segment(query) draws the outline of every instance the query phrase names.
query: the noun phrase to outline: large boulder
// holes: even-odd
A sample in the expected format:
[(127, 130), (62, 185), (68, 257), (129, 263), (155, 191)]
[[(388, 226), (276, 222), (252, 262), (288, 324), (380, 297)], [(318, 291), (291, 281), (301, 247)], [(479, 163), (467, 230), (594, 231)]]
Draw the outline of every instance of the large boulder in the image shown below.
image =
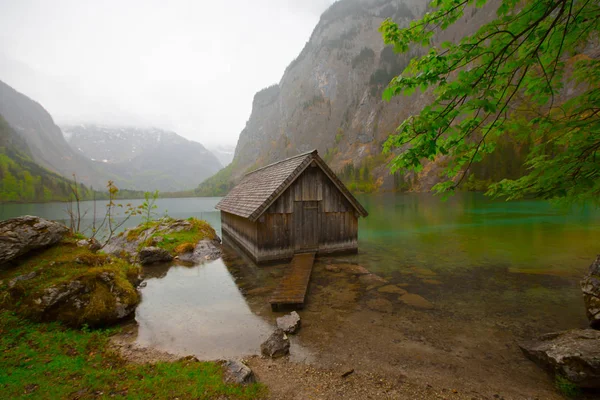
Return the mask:
[(261, 344), (261, 352), (265, 357), (276, 358), (282, 357), (289, 354), (290, 342), (288, 337), (287, 337), (282, 329), (276, 329), (273, 333), (265, 342)]
[(169, 252), (161, 248), (157, 247), (149, 246), (151, 247), (145, 247), (141, 249), (138, 255), (139, 261), (141, 265), (149, 265), (155, 263), (172, 261), (173, 257)]
[(65, 225), (38, 217), (28, 215), (10, 219), (0, 222), (0, 266), (26, 254), (31, 251), (53, 245), (61, 241), (69, 231)]
[(600, 331), (589, 329), (580, 329), (546, 334), (536, 340), (519, 343), (519, 347), (527, 357), (542, 367), (565, 377), (571, 382), (583, 388), (600, 388)]
[[(105, 326), (113, 324), (131, 315), (140, 301), (140, 297), (134, 287), (134, 283), (130, 282), (111, 270), (103, 271), (99, 269), (81, 275), (73, 280), (49, 286), (36, 291), (24, 299), (23, 304), (19, 311), (38, 321), (59, 321), (67, 325), (77, 327), (84, 325), (93, 326)], [(25, 288), (16, 284), (10, 290), (10, 294), (15, 299), (21, 298)]]
[(598, 255), (595, 261), (590, 266), (588, 274), (584, 276), (583, 280), (581, 281), (581, 285), (587, 316), (590, 322), (591, 327), (595, 329), (600, 329), (600, 255)]

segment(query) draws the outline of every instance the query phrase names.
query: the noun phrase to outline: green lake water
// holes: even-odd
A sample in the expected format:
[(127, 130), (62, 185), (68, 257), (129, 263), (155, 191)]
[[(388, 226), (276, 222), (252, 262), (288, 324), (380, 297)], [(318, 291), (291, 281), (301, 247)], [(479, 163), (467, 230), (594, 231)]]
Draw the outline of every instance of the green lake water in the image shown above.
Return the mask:
[[(578, 282), (600, 249), (600, 211), (590, 208), (560, 210), (543, 201), (500, 202), (491, 200), (479, 194), (463, 193), (444, 201), (428, 194), (379, 194), (358, 196), (370, 215), (359, 223), (359, 254), (325, 259), (325, 263), (357, 263), (394, 283), (402, 284), (410, 293), (418, 294), (435, 304), (435, 310), (429, 311), (460, 322), (478, 321), (497, 324), (521, 337), (548, 331), (586, 326), (586, 320)], [(213, 350), (220, 347), (223, 354), (253, 353), (268, 332), (267, 323), (250, 310), (229, 265), (218, 261), (194, 267), (159, 267), (167, 269), (146, 269), (147, 285), (142, 291), (143, 300), (137, 312), (140, 342), (184, 353), (192, 351), (201, 356), (217, 357)], [(206, 219), (220, 233), (220, 214), (213, 208), (220, 198), (187, 198), (183, 199), (159, 199), (157, 213), (179, 218), (196, 217)], [(65, 206), (61, 203), (0, 205), (0, 220), (28, 213), (65, 222)], [(222, 329), (237, 320), (243, 320), (245, 341), (241, 342), (233, 324), (227, 335)], [(88, 211), (83, 225), (92, 224), (93, 203), (84, 201), (81, 208)], [(138, 225), (138, 218), (128, 221), (127, 226)], [(103, 202), (97, 202), (98, 215), (102, 212)], [(262, 267), (250, 266), (256, 272)], [(242, 346), (236, 350), (234, 342)]]

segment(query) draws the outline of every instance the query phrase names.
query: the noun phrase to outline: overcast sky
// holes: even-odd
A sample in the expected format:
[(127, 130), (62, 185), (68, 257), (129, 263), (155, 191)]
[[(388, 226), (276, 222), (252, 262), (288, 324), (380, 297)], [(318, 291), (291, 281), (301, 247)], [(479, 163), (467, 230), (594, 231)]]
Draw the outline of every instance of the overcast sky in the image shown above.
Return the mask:
[(0, 0), (0, 79), (39, 102), (51, 113), (57, 123), (91, 122), (109, 124), (155, 126), (174, 130), (181, 135), (207, 145), (234, 144), (250, 115), (252, 99), (255, 92), (280, 80), (286, 66), (298, 55), (319, 19), (320, 14), (335, 0), (233, 0), (223, 1), (183, 0), (175, 1), (155, 0)]

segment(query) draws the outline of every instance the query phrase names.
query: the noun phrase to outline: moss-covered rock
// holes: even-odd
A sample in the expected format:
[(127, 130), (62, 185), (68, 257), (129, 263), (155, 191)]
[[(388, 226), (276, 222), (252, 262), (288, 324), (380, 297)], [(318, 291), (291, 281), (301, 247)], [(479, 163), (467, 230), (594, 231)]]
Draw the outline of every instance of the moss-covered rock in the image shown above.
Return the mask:
[(140, 300), (139, 295), (135, 287), (139, 280), (139, 267), (120, 259), (110, 257), (102, 253), (92, 253), (88, 247), (78, 247), (74, 239), (68, 238), (53, 247), (38, 252), (20, 260), (16, 268), (3, 272), (0, 276), (0, 294), (0, 307), (14, 311), (35, 321), (59, 321), (70, 326), (78, 327), (83, 325), (96, 326), (104, 326), (112, 324), (128, 316), (134, 311)]
[(194, 218), (183, 219), (163, 218), (162, 219), (141, 225), (127, 230), (117, 236), (112, 238), (104, 248), (105, 253), (127, 258), (133, 261), (138, 261), (141, 249), (154, 248), (162, 249), (170, 255), (185, 261), (198, 262), (209, 259), (214, 259), (221, 256), (220, 245), (220, 240), (212, 227), (205, 221)]

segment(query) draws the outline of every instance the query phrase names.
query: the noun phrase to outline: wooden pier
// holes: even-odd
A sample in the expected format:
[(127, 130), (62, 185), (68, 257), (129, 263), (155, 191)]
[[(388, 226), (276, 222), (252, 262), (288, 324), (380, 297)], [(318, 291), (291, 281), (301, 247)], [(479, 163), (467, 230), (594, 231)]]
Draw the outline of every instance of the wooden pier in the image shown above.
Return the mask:
[(281, 306), (295, 306), (301, 308), (304, 306), (305, 299), (310, 279), (315, 257), (315, 252), (310, 253), (301, 253), (295, 254), (291, 262), (289, 269), (282, 279), (279, 285), (273, 294), (270, 300), (271, 307), (275, 312)]

